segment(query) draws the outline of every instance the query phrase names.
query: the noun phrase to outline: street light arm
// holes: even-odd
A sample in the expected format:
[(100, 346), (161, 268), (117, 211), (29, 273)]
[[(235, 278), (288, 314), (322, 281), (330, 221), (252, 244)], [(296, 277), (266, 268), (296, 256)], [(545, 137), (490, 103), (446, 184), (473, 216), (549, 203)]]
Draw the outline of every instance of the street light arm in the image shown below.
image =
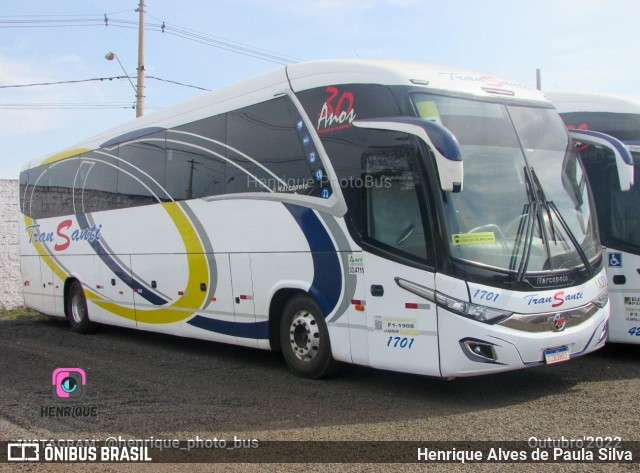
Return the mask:
[(105, 54), (105, 60), (111, 61), (115, 58), (123, 71), (134, 91), (137, 97), (138, 93), (137, 89), (133, 83), (129, 75), (125, 69), (119, 58), (116, 54), (112, 52), (108, 52), (109, 53)]

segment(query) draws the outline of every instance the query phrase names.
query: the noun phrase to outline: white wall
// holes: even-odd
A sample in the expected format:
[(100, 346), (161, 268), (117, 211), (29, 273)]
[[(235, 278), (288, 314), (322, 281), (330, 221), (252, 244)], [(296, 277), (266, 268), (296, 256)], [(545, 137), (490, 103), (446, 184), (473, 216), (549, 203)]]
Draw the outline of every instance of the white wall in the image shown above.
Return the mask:
[(18, 236), (18, 180), (0, 180), (0, 309), (8, 309), (23, 305), (23, 299), (20, 270)]

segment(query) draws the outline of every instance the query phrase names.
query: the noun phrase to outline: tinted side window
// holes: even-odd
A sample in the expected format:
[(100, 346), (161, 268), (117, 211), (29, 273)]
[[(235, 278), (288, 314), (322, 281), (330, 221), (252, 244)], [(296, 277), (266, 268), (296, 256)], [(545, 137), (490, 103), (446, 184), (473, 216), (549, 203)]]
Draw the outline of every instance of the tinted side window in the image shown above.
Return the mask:
[(227, 176), (226, 193), (247, 192), (285, 192), (328, 197), (331, 191), (326, 178), (326, 174), (312, 141), (301, 119), (287, 97), (282, 97), (227, 113), (227, 143), (229, 147), (227, 151)]
[(73, 214), (73, 180), (77, 170), (79, 162), (77, 158), (71, 158), (32, 169), (21, 178), (21, 197), (24, 201), (23, 208), (24, 213), (35, 219), (52, 217)]
[(226, 132), (226, 114), (201, 120), (172, 129), (167, 131), (167, 176), (166, 189), (174, 200), (180, 200), (218, 195), (224, 193), (226, 179), (225, 150), (224, 144)]
[(418, 165), (416, 149), (412, 146), (396, 146), (392, 147), (369, 147), (362, 156), (363, 181), (370, 183), (364, 187), (364, 215), (363, 235), (365, 241), (384, 250), (426, 261), (428, 256), (425, 231), (424, 210), (426, 200)]
[(72, 158), (54, 163), (49, 166), (48, 179), (50, 187), (48, 189), (48, 216), (53, 216), (70, 215), (74, 213), (73, 202), (73, 195), (74, 181), (78, 168), (80, 162), (78, 158)]
[(399, 106), (391, 91), (387, 87), (371, 84), (342, 84), (333, 86), (321, 87), (300, 92), (297, 95), (308, 115), (313, 122), (317, 132), (322, 136), (342, 131), (352, 127), (352, 122), (356, 119), (397, 116), (402, 115)]
[(74, 205), (77, 212), (87, 213), (122, 208), (127, 205), (121, 202), (117, 190), (118, 176), (117, 147), (115, 149), (89, 153), (82, 157), (75, 181)]
[(118, 173), (118, 192), (130, 206), (150, 205), (156, 203), (160, 200), (168, 200), (164, 192), (166, 172), (165, 147), (165, 132), (155, 133), (134, 141), (118, 144), (120, 158)]
[(20, 173), (19, 178), (19, 210), (26, 214), (29, 207), (30, 201), (29, 184), (29, 171), (25, 171)]
[(35, 219), (43, 218), (47, 217), (48, 211), (46, 202), (49, 190), (49, 185), (48, 166), (39, 166), (39, 167), (31, 169), (29, 173), (28, 194), (27, 198), (28, 204), (28, 208), (24, 209), (26, 214)]
[(366, 180), (373, 178), (363, 173), (362, 157), (366, 149), (373, 145), (377, 147), (388, 148), (407, 143), (406, 135), (360, 128), (349, 128), (338, 131), (320, 135), (323, 146), (328, 155), (337, 174), (340, 186), (348, 208), (345, 218), (349, 229), (354, 239), (359, 242), (362, 235), (363, 194), (365, 187), (374, 184)]

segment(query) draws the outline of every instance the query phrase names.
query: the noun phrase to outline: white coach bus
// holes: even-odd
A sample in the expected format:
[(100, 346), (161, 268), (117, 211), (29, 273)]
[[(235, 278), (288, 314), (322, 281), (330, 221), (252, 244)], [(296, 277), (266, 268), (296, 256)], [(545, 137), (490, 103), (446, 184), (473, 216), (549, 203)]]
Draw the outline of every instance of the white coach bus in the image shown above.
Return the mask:
[(622, 192), (617, 169), (609, 151), (590, 145), (581, 146), (580, 154), (593, 192), (602, 242), (605, 247), (611, 309), (609, 340), (615, 342), (640, 344), (640, 188), (638, 184), (640, 159), (640, 99), (608, 94), (565, 92), (544, 93), (554, 104), (569, 128), (581, 132), (597, 131), (613, 136), (623, 142), (631, 152), (635, 166), (635, 186), (629, 191)]
[(594, 351), (605, 343), (609, 313), (605, 275), (591, 196), (572, 142), (557, 112), (541, 94), (516, 83), (453, 68), (387, 61), (347, 60), (295, 64), (204, 95), (185, 103), (136, 120), (61, 152), (27, 164), (20, 175), (21, 257), (26, 305), (42, 312), (68, 318), (75, 331), (88, 332), (101, 323), (279, 351), (297, 375), (315, 378), (330, 374), (338, 361), (445, 378), (498, 372), (566, 360)]

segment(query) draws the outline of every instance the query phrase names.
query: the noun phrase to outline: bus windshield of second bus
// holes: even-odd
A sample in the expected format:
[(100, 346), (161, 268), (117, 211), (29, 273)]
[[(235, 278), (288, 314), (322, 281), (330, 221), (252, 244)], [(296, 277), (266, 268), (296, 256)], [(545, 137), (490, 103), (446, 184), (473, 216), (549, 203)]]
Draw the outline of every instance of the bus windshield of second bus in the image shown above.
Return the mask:
[(627, 343), (640, 343), (640, 148), (640, 101), (615, 95), (566, 92), (548, 92), (548, 96), (557, 108), (568, 129), (580, 132), (601, 132), (621, 140), (629, 150), (633, 159), (635, 185), (628, 190), (623, 189), (618, 179), (620, 172), (615, 165), (610, 149), (586, 145), (579, 145), (580, 157), (588, 176), (595, 202), (602, 243), (606, 248), (609, 289), (611, 300), (611, 318), (609, 336), (609, 341)]

